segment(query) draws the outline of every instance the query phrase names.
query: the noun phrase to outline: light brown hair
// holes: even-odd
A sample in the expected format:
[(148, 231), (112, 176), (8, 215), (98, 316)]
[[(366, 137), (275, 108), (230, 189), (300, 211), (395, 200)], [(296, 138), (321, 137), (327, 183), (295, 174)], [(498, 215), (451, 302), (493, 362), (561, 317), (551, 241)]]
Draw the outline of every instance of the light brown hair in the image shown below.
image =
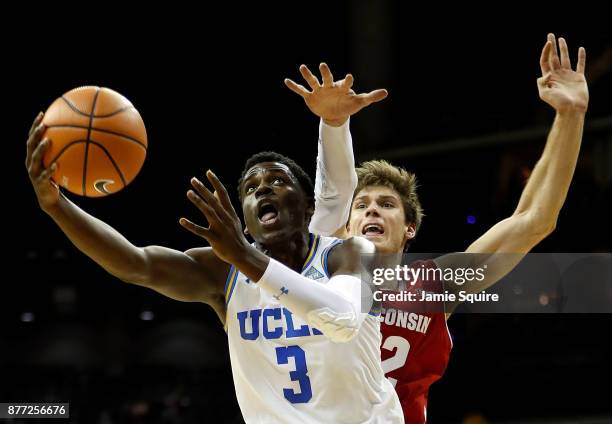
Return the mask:
[(418, 232), (424, 213), (416, 192), (417, 186), (417, 180), (415, 174), (411, 173), (400, 167), (393, 166), (388, 162), (384, 160), (373, 160), (364, 162), (356, 169), (358, 178), (358, 184), (354, 196), (367, 186), (383, 186), (388, 187), (396, 191), (399, 195), (404, 209), (406, 224), (415, 223), (415, 233)]

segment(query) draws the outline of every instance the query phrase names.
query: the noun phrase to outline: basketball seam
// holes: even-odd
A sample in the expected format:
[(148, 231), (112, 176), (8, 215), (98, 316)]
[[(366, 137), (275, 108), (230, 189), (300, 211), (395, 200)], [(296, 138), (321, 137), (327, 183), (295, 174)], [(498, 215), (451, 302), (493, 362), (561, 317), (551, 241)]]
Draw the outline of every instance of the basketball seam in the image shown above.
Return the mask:
[[(109, 134), (124, 138), (129, 141), (131, 141), (139, 145), (147, 151), (147, 146), (139, 140), (129, 136), (109, 130), (92, 127), (91, 126), (91, 130)], [(76, 125), (49, 125), (45, 128), (68, 128), (85, 129), (89, 129), (89, 127)]]
[[(120, 177), (124, 186), (124, 187), (128, 185), (123, 174), (121, 170), (114, 160), (112, 156), (104, 146), (99, 142), (94, 140), (90, 140), (91, 143), (102, 149), (109, 159)], [(64, 152), (68, 150), (68, 148), (76, 144), (85, 143), (88, 141), (83, 139), (81, 140), (76, 140), (69, 143), (64, 146), (56, 156), (52, 159), (50, 163), (52, 163), (58, 160)]]
[(96, 104), (97, 102), (98, 96), (100, 92), (100, 88), (98, 87), (94, 96), (91, 113), (90, 115), (89, 124), (87, 135), (87, 139), (85, 148), (84, 165), (82, 185), (83, 195), (87, 197), (86, 190), (87, 167), (89, 146), (91, 133), (91, 128), (92, 128)]
[(90, 140), (90, 143), (95, 145), (101, 149), (102, 149), (109, 159), (120, 177), (124, 187), (128, 186), (127, 185), (125, 178), (121, 170), (114, 160), (112, 156), (104, 146), (104, 145), (94, 140)]
[[(108, 114), (99, 115), (95, 115), (92, 117), (97, 118), (105, 118), (112, 117), (118, 114), (131, 109), (135, 109), (133, 105), (129, 105), (131, 106), (126, 106)], [(80, 110), (71, 102), (66, 98), (63, 96), (60, 98), (75, 112), (83, 116), (90, 117), (90, 114), (85, 113)]]
[(125, 111), (132, 109), (134, 109), (134, 106), (127, 106), (123, 108), (122, 108), (108, 114), (100, 115), (94, 115), (94, 118), (98, 119), (112, 117)]
[(50, 161), (50, 165), (51, 164), (57, 161), (64, 152), (70, 147), (75, 144), (82, 143), (84, 143), (88, 140), (83, 139), (81, 140), (76, 140), (69, 143), (65, 145), (55, 157), (54, 159)]

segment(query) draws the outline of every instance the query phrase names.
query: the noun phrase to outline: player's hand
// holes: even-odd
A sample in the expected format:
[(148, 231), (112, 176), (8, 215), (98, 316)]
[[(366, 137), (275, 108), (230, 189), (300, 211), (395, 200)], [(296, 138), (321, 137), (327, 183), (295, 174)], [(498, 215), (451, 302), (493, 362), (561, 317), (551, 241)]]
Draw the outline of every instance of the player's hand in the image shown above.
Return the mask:
[(388, 92), (384, 89), (378, 89), (368, 93), (356, 94), (351, 88), (353, 84), (353, 76), (349, 74), (342, 80), (334, 82), (332, 74), (329, 68), (325, 63), (321, 63), (319, 67), (322, 78), (322, 85), (306, 65), (301, 65), (299, 69), (303, 77), (312, 91), (308, 91), (305, 87), (296, 83), (288, 78), (284, 81), (287, 87), (302, 97), (310, 110), (325, 121), (328, 125), (341, 126), (349, 117), (368, 105), (386, 99)]
[(542, 51), (540, 62), (542, 76), (537, 81), (540, 98), (550, 105), (558, 112), (576, 111), (583, 112), (587, 110), (589, 95), (585, 75), (586, 50), (582, 47), (579, 48), (576, 70), (572, 70), (568, 48), (565, 40), (561, 37), (558, 42), (559, 52), (557, 48), (557, 44), (554, 34), (548, 34), (548, 39)]
[(226, 263), (235, 264), (250, 246), (242, 231), (242, 224), (231, 203), (230, 198), (226, 189), (213, 172), (209, 170), (206, 175), (214, 190), (214, 194), (201, 182), (195, 177), (190, 180), (195, 192), (189, 189), (187, 197), (204, 215), (209, 224), (208, 228), (196, 224), (185, 218), (181, 218), (178, 223), (191, 232), (207, 240), (217, 256)]
[(29, 132), (27, 143), (27, 151), (25, 164), (40, 206), (43, 210), (47, 210), (56, 204), (59, 199), (59, 188), (50, 178), (58, 168), (56, 163), (45, 169), (43, 163), (43, 156), (51, 141), (46, 138), (41, 138), (46, 128), (42, 122), (44, 115), (41, 111), (34, 121)]

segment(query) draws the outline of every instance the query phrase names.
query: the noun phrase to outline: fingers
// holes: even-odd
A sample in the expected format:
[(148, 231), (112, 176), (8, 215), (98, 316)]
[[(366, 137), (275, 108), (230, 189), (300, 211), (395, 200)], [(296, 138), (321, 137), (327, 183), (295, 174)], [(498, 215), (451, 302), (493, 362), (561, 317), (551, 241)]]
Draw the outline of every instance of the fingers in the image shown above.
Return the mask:
[(384, 99), (388, 96), (388, 94), (387, 90), (383, 89), (378, 89), (371, 92), (358, 95), (357, 97), (366, 105), (380, 101)]
[(30, 131), (28, 139), (26, 145), (26, 167), (30, 167), (33, 157), (32, 157), (35, 150), (40, 144), (42, 136), (46, 128), (44, 124), (39, 123), (34, 129)]
[(341, 87), (347, 91), (349, 91), (353, 85), (354, 79), (352, 75), (351, 74), (347, 74), (344, 79), (339, 84)]
[(41, 123), (44, 116), (43, 112), (39, 112), (32, 124), (30, 129), (28, 133), (28, 136), (31, 136), (32, 133), (40, 124)]
[(194, 234), (201, 237), (205, 239), (210, 243), (212, 236), (212, 234), (210, 230), (204, 227), (198, 225), (185, 218), (179, 218), (179, 224)]
[(585, 70), (586, 56), (586, 51), (584, 47), (580, 47), (578, 53), (578, 59), (576, 71), (577, 72), (581, 74), (584, 74)]
[(206, 202), (209, 203), (212, 201), (215, 202), (215, 198), (214, 196), (206, 186), (198, 179), (194, 177), (191, 180), (191, 185), (195, 188), (199, 195), (203, 197)]
[(548, 33), (548, 41), (550, 41), (551, 45), (551, 50), (549, 56), (549, 65), (552, 71), (560, 68), (560, 62), (557, 50), (557, 45), (556, 40), (554, 34), (550, 33), (549, 35)]
[(48, 167), (48, 168), (41, 172), (38, 178), (41, 181), (45, 181), (51, 179), (51, 178), (55, 173), (57, 169), (57, 163), (55, 162)]
[(326, 63), (322, 63), (319, 65), (319, 69), (321, 73), (323, 82), (323, 87), (332, 87), (334, 83), (333, 82), (333, 76), (327, 64)]
[(219, 217), (212, 206), (206, 201), (201, 197), (196, 194), (192, 189), (187, 192), (187, 196), (192, 203), (203, 213), (210, 225), (209, 229), (215, 227), (222, 225)]
[(306, 65), (301, 65), (299, 69), (301, 74), (312, 90), (314, 90), (317, 88), (321, 87), (321, 86), (318, 80), (312, 73)]
[(299, 95), (303, 98), (306, 98), (310, 93), (306, 88), (301, 85), (297, 84), (293, 81), (289, 79), (285, 79), (284, 82), (287, 87), (294, 92)]
[(540, 64), (542, 75), (544, 75), (550, 72), (551, 70), (549, 60), (550, 53), (551, 47), (552, 45), (550, 41), (547, 41), (542, 51), (540, 59)]
[(37, 178), (44, 169), (42, 162), (43, 160), (43, 156), (49, 145), (50, 144), (49, 139), (45, 138), (36, 147), (31, 157), (31, 160), (29, 164), (29, 171), (32, 178)]
[[(235, 212), (232, 206), (226, 191), (225, 191), (226, 199), (224, 200), (230, 207), (226, 207), (220, 200), (219, 197), (217, 197), (201, 182), (196, 178), (191, 178), (192, 185), (197, 191), (201, 197), (197, 196), (199, 200), (203, 200), (209, 208), (213, 210), (215, 214), (214, 216), (217, 220), (220, 223), (224, 222), (229, 224), (229, 222), (233, 217), (232, 212), (235, 216)], [(217, 191), (225, 190), (223, 185), (217, 179), (218, 187)]]
[(209, 169), (206, 174), (208, 179), (212, 185), (215, 191), (214, 195), (218, 200), (226, 211), (231, 212), (235, 215), (235, 211), (228, 193), (227, 190), (214, 173)]
[(560, 59), (561, 67), (564, 69), (571, 70), (571, 64), (567, 44), (564, 38), (560, 37), (559, 40)]
[(550, 79), (550, 74), (548, 74), (537, 79), (537, 85), (539, 89), (543, 89), (548, 83), (549, 77)]
[[(542, 52), (540, 60), (540, 64), (543, 75), (553, 70), (560, 68), (570, 70), (572, 69), (568, 46), (566, 41), (564, 38), (560, 37), (558, 42), (560, 55), (557, 50), (557, 45), (554, 34), (550, 33), (546, 44)], [(578, 51), (578, 58), (576, 72), (584, 74), (586, 61), (586, 50), (581, 46)]]

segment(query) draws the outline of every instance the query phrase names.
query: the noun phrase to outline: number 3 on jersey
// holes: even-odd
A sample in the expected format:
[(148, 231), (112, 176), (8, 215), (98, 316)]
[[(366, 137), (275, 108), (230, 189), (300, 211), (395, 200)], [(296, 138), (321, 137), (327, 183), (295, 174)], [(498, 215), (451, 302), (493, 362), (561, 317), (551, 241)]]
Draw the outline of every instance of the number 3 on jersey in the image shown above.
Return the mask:
[[(405, 338), (398, 336), (390, 336), (382, 343), (382, 348), (392, 351), (395, 350), (395, 355), (386, 359), (382, 363), (383, 372), (386, 374), (402, 367), (405, 365), (410, 348), (410, 343)], [(395, 388), (397, 380), (390, 377), (388, 379)]]
[(300, 388), (300, 392), (296, 393), (293, 389), (283, 388), (284, 397), (292, 403), (306, 403), (312, 399), (312, 391), (305, 358), (305, 353), (299, 346), (293, 345), (292, 346), (282, 347), (277, 347), (276, 349), (277, 363), (281, 365), (288, 364), (288, 358), (293, 356), (295, 364), (295, 371), (290, 371), (289, 375), (292, 381), (298, 381)]

